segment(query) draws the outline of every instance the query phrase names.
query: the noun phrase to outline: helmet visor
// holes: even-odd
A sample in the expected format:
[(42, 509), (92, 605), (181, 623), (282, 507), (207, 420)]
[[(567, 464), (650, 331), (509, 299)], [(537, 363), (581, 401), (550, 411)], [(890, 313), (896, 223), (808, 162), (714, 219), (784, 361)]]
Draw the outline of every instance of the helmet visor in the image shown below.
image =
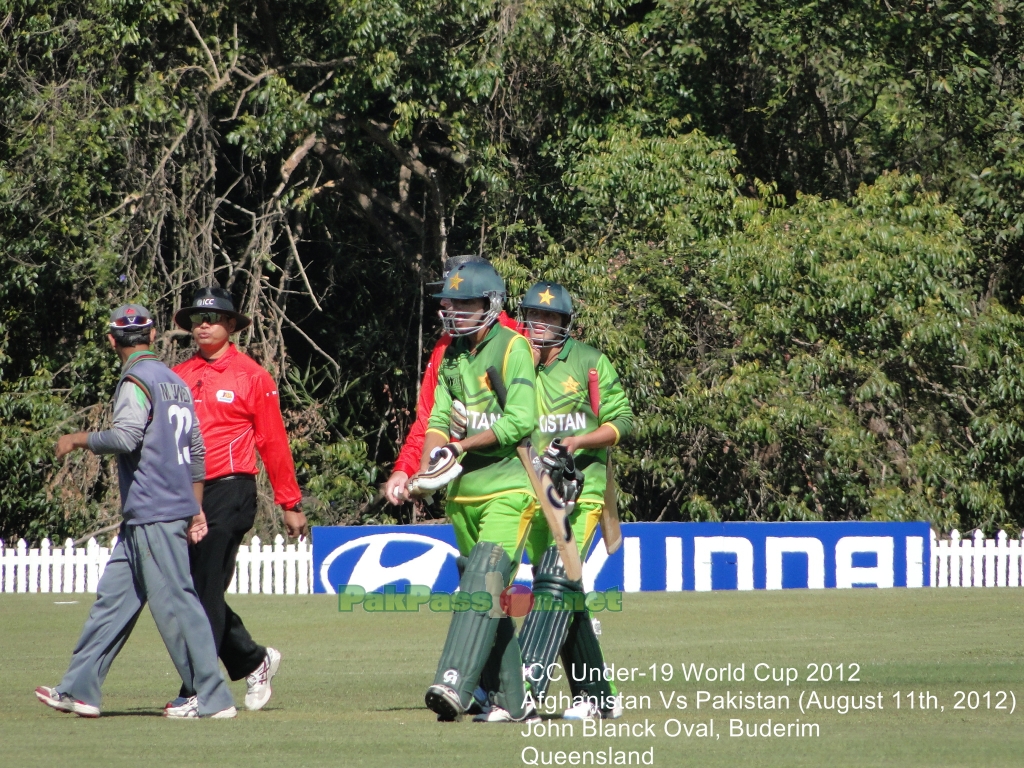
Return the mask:
[(462, 311), (449, 308), (441, 308), (438, 313), (445, 332), (454, 337), (472, 335), (493, 324), (497, 318), (498, 312), (491, 309), (482, 309), (474, 311)]
[(555, 324), (526, 319), (521, 321), (524, 328), (525, 334), (534, 347), (553, 347), (563, 345), (569, 336), (571, 329), (571, 321), (567, 324)]

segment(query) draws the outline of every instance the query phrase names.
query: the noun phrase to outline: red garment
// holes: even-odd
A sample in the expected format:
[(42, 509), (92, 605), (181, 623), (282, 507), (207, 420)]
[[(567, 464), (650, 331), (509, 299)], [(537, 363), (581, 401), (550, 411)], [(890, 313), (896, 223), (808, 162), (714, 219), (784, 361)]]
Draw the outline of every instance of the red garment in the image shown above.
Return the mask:
[[(408, 434), (394, 466), (393, 472), (402, 471), (411, 477), (419, 471), (426, 428), (434, 403), (439, 365), (453, 338), (445, 333), (437, 342), (431, 354), (421, 385), (419, 399), (417, 405), (417, 417)], [(501, 324), (522, 334), (522, 326), (503, 311), (497, 317)]]
[(174, 367), (174, 371), (184, 380), (191, 390), (206, 449), (206, 481), (233, 474), (258, 474), (254, 450), (258, 450), (274, 490), (275, 502), (285, 509), (293, 509), (301, 499), (290, 449), (281, 414), (277, 386), (267, 371), (231, 343), (228, 350), (218, 359), (209, 362), (198, 354)]

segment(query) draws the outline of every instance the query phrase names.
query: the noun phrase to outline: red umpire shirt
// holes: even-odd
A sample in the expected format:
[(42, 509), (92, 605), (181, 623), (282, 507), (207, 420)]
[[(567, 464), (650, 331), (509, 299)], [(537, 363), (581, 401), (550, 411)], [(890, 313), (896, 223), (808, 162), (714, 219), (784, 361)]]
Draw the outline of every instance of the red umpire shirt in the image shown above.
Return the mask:
[(302, 499), (281, 414), (277, 387), (267, 371), (245, 354), (238, 351), (233, 342), (218, 360), (208, 361), (198, 354), (174, 367), (173, 371), (184, 380), (191, 390), (206, 449), (206, 480), (211, 481), (231, 474), (258, 474), (254, 450), (258, 450), (271, 482), (276, 503), (285, 509), (294, 509)]

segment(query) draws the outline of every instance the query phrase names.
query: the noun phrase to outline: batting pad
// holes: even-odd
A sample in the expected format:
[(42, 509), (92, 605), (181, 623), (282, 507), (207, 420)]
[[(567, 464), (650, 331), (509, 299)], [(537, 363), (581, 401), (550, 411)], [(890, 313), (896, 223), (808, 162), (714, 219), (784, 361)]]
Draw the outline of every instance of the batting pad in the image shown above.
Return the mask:
[(605, 679), (603, 673), (605, 666), (602, 650), (587, 611), (576, 613), (565, 643), (562, 648), (562, 662), (567, 674), (571, 693), (574, 699), (582, 696), (595, 701), (602, 710), (610, 709), (610, 701), (618, 692), (613, 683)]
[(533, 588), (535, 599), (534, 609), (527, 616), (520, 633), (523, 661), (534, 698), (540, 705), (550, 683), (549, 672), (568, 636), (570, 624), (574, 616), (587, 615), (572, 612), (577, 600), (573, 593), (583, 595), (582, 584), (568, 579), (557, 548), (553, 545), (545, 551), (535, 572)]
[(509, 616), (503, 616), (499, 621), (498, 628), (491, 653), (482, 674), (480, 684), (488, 691), (491, 702), (505, 709), (517, 720), (524, 716), (527, 702), (522, 670), (522, 659), (519, 642), (515, 636), (515, 624)]
[[(468, 708), (486, 662), (491, 653), (500, 621), (491, 611), (470, 610), (454, 612), (433, 684), (447, 686), (457, 692), (463, 709)], [(512, 572), (512, 562), (502, 546), (488, 542), (478, 542), (471, 551), (459, 584), (460, 591), (467, 594), (491, 591), (487, 588), (497, 582), (507, 584)]]

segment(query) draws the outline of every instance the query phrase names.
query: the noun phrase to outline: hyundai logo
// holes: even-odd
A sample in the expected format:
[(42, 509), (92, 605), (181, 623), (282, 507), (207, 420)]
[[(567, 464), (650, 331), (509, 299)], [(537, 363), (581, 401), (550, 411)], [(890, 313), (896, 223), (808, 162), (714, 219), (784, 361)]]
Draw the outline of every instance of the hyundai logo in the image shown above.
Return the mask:
[[(360, 537), (341, 544), (327, 555), (320, 566), (319, 579), (324, 590), (330, 594), (335, 594), (337, 584), (331, 582), (330, 569), (337, 558), (350, 551), (365, 547), (347, 579), (342, 583), (360, 586), (368, 592), (375, 591), (386, 585), (401, 581), (434, 587), (448, 557), (456, 558), (459, 554), (456, 548), (445, 542), (433, 537), (412, 533), (380, 533)], [(395, 565), (383, 565), (382, 558), (385, 548), (391, 544), (414, 544), (428, 547), (427, 551)]]

